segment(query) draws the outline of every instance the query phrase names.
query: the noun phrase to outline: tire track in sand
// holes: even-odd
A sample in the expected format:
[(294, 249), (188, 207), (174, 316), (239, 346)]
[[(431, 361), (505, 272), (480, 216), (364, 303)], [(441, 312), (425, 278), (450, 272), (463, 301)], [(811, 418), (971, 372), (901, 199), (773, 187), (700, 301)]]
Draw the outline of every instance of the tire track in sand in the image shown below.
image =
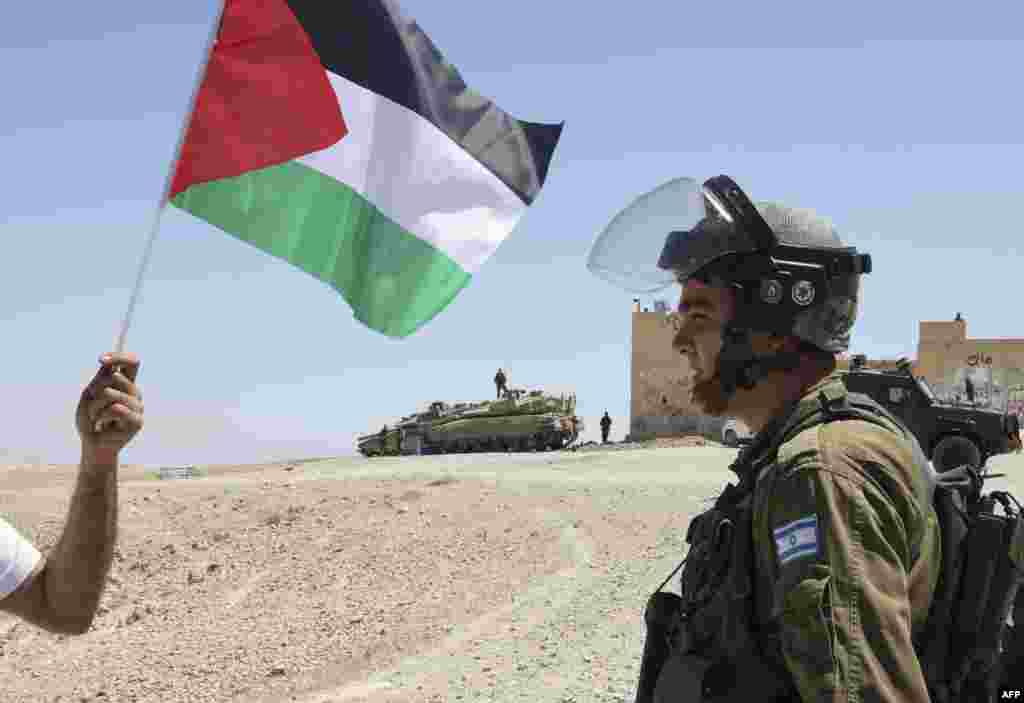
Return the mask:
[[(583, 532), (575, 527), (573, 515), (544, 510), (539, 517), (561, 523), (560, 541), (569, 566), (545, 578), (514, 597), (513, 602), (487, 615), (454, 627), (453, 631), (437, 645), (429, 650), (404, 658), (391, 668), (371, 674), (367, 679), (349, 683), (296, 700), (300, 703), (385, 703), (390, 701), (427, 700), (453, 700), (451, 683), (465, 678), (466, 669), (481, 668), (482, 655), (474, 655), (476, 641), (507, 638), (511, 625), (521, 636), (537, 629), (548, 618), (556, 614), (594, 580), (589, 568), (594, 551), (593, 541)], [(494, 662), (506, 671), (496, 671), (496, 667), (483, 666), (484, 672), (503, 677), (515, 673), (514, 661)]]

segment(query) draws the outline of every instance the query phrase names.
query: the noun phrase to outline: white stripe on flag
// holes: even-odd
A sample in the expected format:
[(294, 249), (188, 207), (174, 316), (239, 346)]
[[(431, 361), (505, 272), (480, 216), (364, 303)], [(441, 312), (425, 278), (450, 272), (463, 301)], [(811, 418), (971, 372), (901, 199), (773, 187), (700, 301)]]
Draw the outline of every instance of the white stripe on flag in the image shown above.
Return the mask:
[(350, 133), (334, 146), (298, 159), (302, 163), (350, 186), (406, 231), (438, 248), (470, 274), (474, 273), (512, 230), (527, 206), (513, 191), (451, 138), (418, 114), (328, 71), (329, 79), (336, 93)]

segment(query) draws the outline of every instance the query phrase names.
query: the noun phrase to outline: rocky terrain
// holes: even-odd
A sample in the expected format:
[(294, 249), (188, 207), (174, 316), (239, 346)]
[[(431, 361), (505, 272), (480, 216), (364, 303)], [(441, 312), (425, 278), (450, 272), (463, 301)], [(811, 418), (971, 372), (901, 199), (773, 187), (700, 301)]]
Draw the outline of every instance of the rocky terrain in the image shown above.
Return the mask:
[[(256, 466), (206, 467), (203, 478), (158, 480), (139, 466), (121, 469), (120, 537), (110, 582), (92, 630), (79, 637), (54, 636), (0, 614), (0, 687), (4, 703), (162, 702), (521, 701), (632, 701), (643, 637), (642, 610), (646, 598), (679, 562), (688, 519), (704, 507), (731, 477), (726, 468), (736, 452), (715, 445), (611, 451), (609, 447), (557, 453), (460, 455), (374, 459), (348, 458)], [(0, 468), (0, 511), (45, 552), (59, 535), (74, 479), (74, 466), (10, 466)], [(1024, 495), (1024, 462), (1020, 455), (995, 460), (1012, 478), (997, 480)]]

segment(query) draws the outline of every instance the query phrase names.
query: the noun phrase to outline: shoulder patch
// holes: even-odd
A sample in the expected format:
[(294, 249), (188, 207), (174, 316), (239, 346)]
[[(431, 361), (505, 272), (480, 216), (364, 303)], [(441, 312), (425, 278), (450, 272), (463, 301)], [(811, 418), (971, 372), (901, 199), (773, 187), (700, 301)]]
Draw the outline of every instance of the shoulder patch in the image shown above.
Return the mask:
[(799, 558), (809, 556), (818, 556), (819, 552), (818, 525), (817, 515), (812, 515), (794, 521), (773, 530), (776, 550), (780, 566)]

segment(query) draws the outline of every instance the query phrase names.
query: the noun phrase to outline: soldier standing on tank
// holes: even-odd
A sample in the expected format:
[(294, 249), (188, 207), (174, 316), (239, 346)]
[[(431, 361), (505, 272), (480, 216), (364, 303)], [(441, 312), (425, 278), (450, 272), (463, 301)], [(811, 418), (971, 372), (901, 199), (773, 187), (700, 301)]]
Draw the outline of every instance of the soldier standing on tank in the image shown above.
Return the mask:
[(607, 443), (612, 422), (607, 410), (600, 421), (602, 439), (602, 443)]
[(497, 389), (497, 399), (501, 398), (504, 391), (507, 391), (507, 379), (503, 370), (499, 368), (494, 378), (494, 382)]
[[(861, 274), (870, 273), (870, 258), (843, 244), (829, 223), (808, 212), (770, 203), (752, 204), (732, 180), (722, 175), (699, 186), (678, 179), (639, 199), (634, 207), (660, 210), (616, 218), (631, 223), (627, 232), (609, 227), (593, 249), (614, 252), (625, 247), (607, 246), (606, 237), (627, 236), (631, 249), (618, 278), (649, 255), (635, 250), (649, 238), (651, 267), (635, 291), (653, 280), (682, 287), (672, 345), (693, 370), (693, 400), (707, 415), (739, 417), (756, 435), (731, 468), (741, 480), (726, 487), (713, 509), (692, 520), (687, 538), (690, 545), (680, 585), (682, 597), (658, 592), (648, 607), (671, 604), (671, 640), (657, 639), (645, 653), (637, 701), (870, 701), (890, 703), (928, 703), (930, 693), (913, 643), (922, 633), (935, 590), (940, 562), (940, 535), (929, 492), (931, 468), (913, 435), (883, 410), (871, 404), (871, 422), (838, 414), (850, 406), (842, 376), (836, 372), (836, 355), (847, 350), (858, 306)], [(648, 653), (659, 649), (667, 655), (647, 670)], [(591, 271), (613, 271), (611, 261), (600, 261)], [(645, 234), (643, 222), (662, 223), (662, 229)], [(679, 209), (701, 208), (691, 220)], [(666, 232), (663, 222), (683, 223)]]

